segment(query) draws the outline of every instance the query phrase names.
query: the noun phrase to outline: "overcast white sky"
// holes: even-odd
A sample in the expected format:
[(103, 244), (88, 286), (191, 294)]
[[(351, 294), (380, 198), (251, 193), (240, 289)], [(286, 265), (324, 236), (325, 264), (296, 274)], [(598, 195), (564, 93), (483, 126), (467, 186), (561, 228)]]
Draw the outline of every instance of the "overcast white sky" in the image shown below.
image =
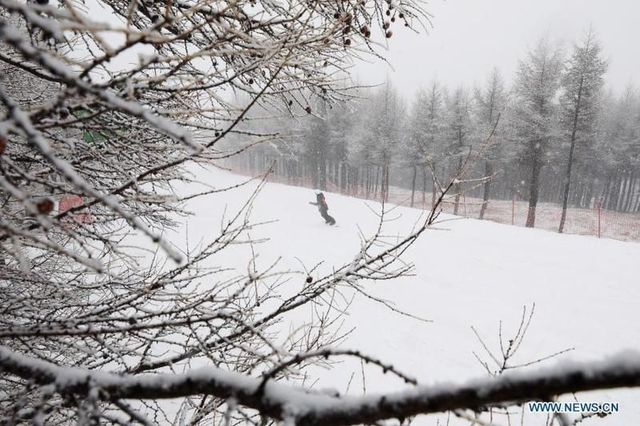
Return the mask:
[(486, 76), (494, 66), (498, 67), (507, 81), (511, 81), (519, 60), (540, 37), (545, 36), (569, 50), (574, 40), (579, 39), (587, 28), (592, 25), (603, 47), (605, 58), (610, 62), (606, 78), (608, 86), (619, 93), (628, 85), (640, 86), (640, 0), (431, 0), (426, 7), (433, 16), (430, 32), (416, 35), (397, 23), (392, 28), (394, 35), (389, 42), (389, 51), (385, 54), (393, 68), (378, 61), (372, 64), (357, 64), (354, 70), (355, 77), (361, 82), (370, 84), (383, 82), (387, 76), (405, 97), (411, 97), (416, 88), (427, 85), (435, 77), (450, 88), (461, 84), (470, 87), (485, 80)]

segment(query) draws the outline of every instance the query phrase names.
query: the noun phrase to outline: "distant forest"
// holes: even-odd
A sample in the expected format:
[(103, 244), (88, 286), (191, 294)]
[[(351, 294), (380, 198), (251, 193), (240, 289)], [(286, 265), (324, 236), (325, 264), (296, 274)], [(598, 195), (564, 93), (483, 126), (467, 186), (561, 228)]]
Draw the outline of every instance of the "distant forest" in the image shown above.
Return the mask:
[(606, 63), (596, 36), (590, 31), (565, 54), (543, 39), (520, 60), (512, 87), (507, 87), (499, 70), (490, 73), (481, 87), (445, 87), (436, 81), (428, 82), (408, 100), (402, 99), (390, 83), (374, 89), (354, 89), (350, 102), (318, 98), (306, 105), (288, 106), (294, 116), (297, 107), (300, 117), (288, 119), (253, 116), (247, 119), (246, 130), (270, 128), (279, 137), (253, 147), (234, 160), (236, 165), (255, 171), (265, 170), (273, 166), (273, 173), (295, 180), (305, 179), (324, 191), (329, 183), (346, 193), (356, 193), (372, 198), (385, 199), (390, 184), (412, 189), (411, 203), (428, 193), (435, 195), (441, 184), (465, 171), (453, 193), (463, 193), (484, 199), (480, 215), (482, 219), (488, 200), (517, 197), (530, 201), (526, 226), (534, 227), (537, 202), (552, 202), (564, 206), (559, 228), (562, 233), (567, 207), (590, 208), (601, 202), (603, 208), (624, 212), (640, 212), (640, 97), (632, 86), (619, 95), (605, 89)]

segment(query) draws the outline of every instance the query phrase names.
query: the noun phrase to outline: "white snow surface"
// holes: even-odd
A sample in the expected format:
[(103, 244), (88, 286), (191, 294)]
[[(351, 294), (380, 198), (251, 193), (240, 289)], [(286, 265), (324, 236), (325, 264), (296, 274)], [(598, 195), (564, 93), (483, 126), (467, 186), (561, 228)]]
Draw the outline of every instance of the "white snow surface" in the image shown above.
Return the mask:
[[(519, 325), (523, 307), (535, 304), (535, 313), (525, 339), (512, 364), (524, 363), (570, 348), (575, 349), (556, 358), (528, 368), (536, 369), (565, 360), (580, 361), (603, 360), (623, 350), (640, 350), (640, 285), (639, 274), (640, 244), (585, 236), (569, 235), (442, 215), (436, 229), (426, 231), (404, 255), (404, 259), (415, 264), (415, 275), (395, 280), (367, 283), (367, 291), (394, 304), (396, 308), (433, 321), (428, 323), (402, 316), (367, 298), (357, 296), (349, 307), (343, 330), (354, 329), (341, 347), (356, 349), (390, 363), (404, 373), (417, 378), (421, 385), (434, 385), (485, 377), (487, 373), (474, 356), (475, 351), (484, 361), (492, 362), (472, 332), (474, 326), (493, 353), (499, 354), (498, 326), (501, 321), (504, 341), (514, 336)], [(258, 196), (252, 214), (253, 222), (269, 222), (250, 231), (252, 238), (269, 237), (268, 241), (256, 245), (259, 265), (266, 266), (281, 257), (280, 270), (298, 270), (323, 263), (313, 276), (321, 276), (354, 259), (360, 247), (359, 230), (370, 236), (377, 227), (381, 204), (326, 192), (330, 214), (337, 219), (337, 227), (326, 225), (311, 202), (316, 200), (311, 189), (268, 183)], [(187, 209), (194, 212), (179, 231), (167, 235), (177, 246), (184, 248), (188, 237), (189, 247), (210, 242), (220, 229), (222, 216), (229, 218), (257, 185), (252, 183), (239, 189), (188, 200)], [(393, 376), (367, 367), (364, 384), (359, 362), (345, 361), (328, 370), (313, 371), (321, 378), (314, 388), (334, 388), (344, 393), (353, 374), (348, 394), (379, 393), (411, 388)], [(606, 417), (585, 420), (584, 424), (613, 425), (636, 425), (640, 420), (639, 390), (624, 389), (578, 394), (579, 401), (620, 401), (620, 412)], [(424, 212), (399, 206), (388, 213), (389, 222), (384, 227), (384, 235), (406, 235)], [(238, 184), (247, 179), (222, 170), (193, 169), (201, 181), (216, 188)], [(248, 246), (240, 246), (215, 259), (246, 273), (251, 252)], [(525, 412), (525, 424), (542, 424), (544, 417)], [(309, 310), (304, 310), (291, 316), (293, 323), (309, 320)], [(421, 416), (414, 424), (436, 424), (437, 416)], [(287, 285), (295, 287), (304, 285), (304, 274)], [(195, 189), (176, 187), (177, 194), (193, 194)], [(507, 420), (498, 416), (492, 421), (506, 425)], [(511, 421), (520, 421), (519, 409)]]

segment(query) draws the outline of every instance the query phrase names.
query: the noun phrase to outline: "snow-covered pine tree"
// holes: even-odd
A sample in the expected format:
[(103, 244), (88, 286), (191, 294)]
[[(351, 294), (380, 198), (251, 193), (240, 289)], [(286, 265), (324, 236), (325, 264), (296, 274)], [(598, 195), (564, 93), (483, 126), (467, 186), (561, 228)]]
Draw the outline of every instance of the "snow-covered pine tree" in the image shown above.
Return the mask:
[(378, 94), (375, 113), (374, 130), (375, 145), (381, 170), (380, 192), (380, 196), (383, 201), (388, 201), (390, 179), (391, 165), (396, 153), (396, 148), (399, 144), (404, 131), (405, 111), (405, 106), (396, 89), (388, 81)]
[(427, 146), (425, 123), (425, 118), (427, 115), (427, 96), (424, 90), (420, 89), (416, 93), (408, 121), (407, 131), (403, 139), (402, 150), (402, 163), (411, 169), (411, 195), (410, 206), (414, 207), (417, 175), (418, 169), (425, 167), (426, 150)]
[(499, 117), (505, 106), (506, 100), (506, 92), (503, 79), (497, 68), (494, 68), (488, 78), (483, 88), (476, 88), (474, 95), (475, 102), (474, 107), (478, 135), (481, 139), (486, 137), (495, 129), (493, 136), (486, 145), (481, 147), (479, 158), (484, 159), (484, 169), (483, 200), (479, 215), (479, 219), (483, 219), (488, 205), (491, 194), (491, 185), (494, 178), (496, 161), (500, 161), (501, 153), (500, 132), (497, 128)]
[(360, 163), (366, 165), (367, 171), (367, 193), (372, 192), (375, 198), (379, 195), (382, 200), (386, 200), (388, 196), (388, 190), (391, 166), (403, 131), (405, 107), (396, 90), (388, 81), (384, 86), (374, 92), (357, 112), (360, 117), (355, 139), (351, 152), (351, 157)]
[[(465, 160), (468, 155), (471, 148), (471, 133), (473, 128), (472, 115), (471, 117), (472, 102), (468, 90), (461, 86), (459, 86), (448, 99), (446, 104), (447, 110), (447, 118), (446, 118), (449, 164), (450, 175), (457, 176), (461, 174)], [(453, 189), (455, 194), (454, 209), (454, 215), (458, 214), (460, 197), (463, 189), (461, 183), (456, 183)]]
[(562, 233), (564, 228), (571, 184), (572, 172), (576, 156), (580, 153), (575, 148), (586, 149), (593, 141), (595, 137), (595, 128), (606, 67), (606, 62), (601, 57), (601, 48), (593, 30), (590, 27), (581, 42), (573, 46), (573, 52), (567, 63), (561, 80), (562, 84), (562, 94), (560, 98), (560, 121), (562, 129), (568, 139), (569, 148), (562, 199), (562, 212), (558, 232)]
[(317, 110), (311, 118), (307, 121), (306, 131), (304, 132), (305, 150), (305, 155), (311, 174), (312, 182), (314, 187), (324, 191), (327, 189), (327, 169), (330, 147), (330, 127), (327, 121), (327, 116), (328, 108), (325, 100), (319, 99), (314, 106)]
[(349, 184), (355, 177), (348, 161), (349, 144), (353, 125), (355, 120), (354, 107), (357, 105), (344, 103), (339, 103), (332, 106), (328, 112), (327, 117), (329, 125), (330, 166), (333, 183), (338, 186), (343, 194), (347, 191)]
[(605, 96), (602, 111), (601, 123), (596, 148), (598, 155), (597, 169), (601, 171), (603, 181), (598, 199), (606, 209), (636, 212), (640, 210), (640, 193), (637, 189), (640, 185), (638, 181), (640, 177), (637, 171), (640, 167), (640, 97), (635, 88), (629, 86), (620, 96), (616, 97), (612, 94)]
[[(406, 133), (404, 153), (406, 163), (412, 168), (412, 187), (411, 205), (413, 205), (415, 196), (417, 173), (419, 169), (422, 177), (422, 204), (425, 205), (425, 196), (429, 168), (435, 174), (434, 164), (440, 161), (444, 155), (442, 143), (443, 137), (443, 103), (444, 97), (443, 90), (438, 82), (433, 81), (427, 90), (423, 89), (417, 92), (413, 103)], [(432, 184), (432, 196), (436, 196), (436, 182)]]
[(539, 198), (541, 171), (547, 160), (548, 145), (556, 134), (557, 107), (556, 100), (560, 82), (560, 77), (562, 66), (562, 57), (559, 49), (554, 49), (546, 39), (541, 39), (534, 48), (529, 51), (524, 59), (520, 61), (514, 86), (515, 102), (514, 118), (517, 129), (519, 142), (521, 146), (519, 150), (522, 163), (529, 169), (528, 190), (529, 205), (526, 223), (526, 227), (535, 227), (536, 208)]

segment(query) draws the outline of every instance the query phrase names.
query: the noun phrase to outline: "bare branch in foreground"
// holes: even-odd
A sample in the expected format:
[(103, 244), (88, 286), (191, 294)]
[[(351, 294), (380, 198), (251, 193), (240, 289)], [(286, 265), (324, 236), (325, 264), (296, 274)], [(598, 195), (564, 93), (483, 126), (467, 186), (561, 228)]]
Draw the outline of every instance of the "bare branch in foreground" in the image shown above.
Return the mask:
[(77, 368), (60, 367), (48, 362), (26, 357), (0, 346), (0, 364), (2, 371), (44, 385), (55, 385), (56, 392), (64, 396), (97, 394), (102, 401), (113, 401), (124, 399), (161, 399), (207, 394), (226, 399), (233, 398), (241, 405), (255, 409), (264, 415), (281, 420), (289, 420), (298, 425), (319, 425), (323, 424), (344, 425), (367, 423), (390, 418), (405, 418), (412, 415), (434, 413), (467, 408), (476, 409), (494, 404), (509, 404), (538, 399), (548, 399), (553, 396), (590, 390), (640, 386), (640, 352), (626, 352), (598, 362), (565, 362), (553, 367), (530, 372), (510, 372), (496, 378), (487, 378), (456, 385), (419, 386), (410, 390), (382, 395), (372, 395), (360, 397), (338, 397), (310, 392), (299, 387), (269, 382), (260, 393), (262, 380), (212, 367), (197, 369), (185, 374), (163, 374), (131, 376), (89, 371)]

